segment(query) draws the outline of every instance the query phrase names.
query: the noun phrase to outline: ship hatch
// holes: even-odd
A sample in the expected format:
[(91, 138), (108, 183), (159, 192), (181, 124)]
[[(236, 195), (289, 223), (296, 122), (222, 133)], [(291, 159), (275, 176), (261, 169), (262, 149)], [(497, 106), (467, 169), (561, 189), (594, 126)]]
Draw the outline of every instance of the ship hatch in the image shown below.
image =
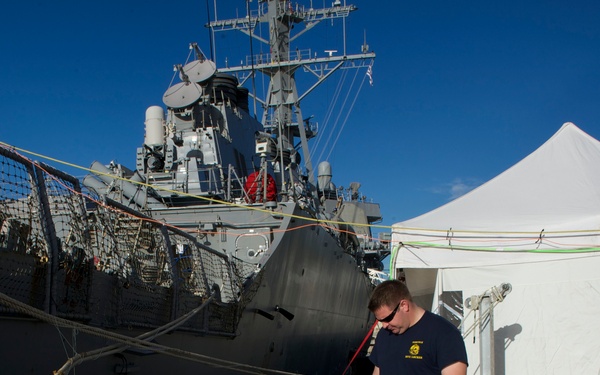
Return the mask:
[[(236, 257), (237, 257), (243, 260), (254, 261), (263, 253), (267, 250), (269, 245), (269, 241), (266, 235), (260, 233), (252, 232), (244, 234), (238, 236), (236, 240)], [(267, 229), (264, 230), (267, 232)]]

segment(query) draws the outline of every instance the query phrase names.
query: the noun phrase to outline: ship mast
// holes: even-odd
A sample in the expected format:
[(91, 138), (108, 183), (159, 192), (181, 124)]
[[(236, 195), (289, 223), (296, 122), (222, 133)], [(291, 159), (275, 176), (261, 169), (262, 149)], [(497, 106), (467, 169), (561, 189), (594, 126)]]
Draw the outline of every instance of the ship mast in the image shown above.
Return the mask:
[[(310, 183), (314, 186), (314, 175), (307, 141), (317, 134), (303, 118), (300, 104), (303, 99), (333, 73), (342, 67), (351, 68), (365, 67), (376, 56), (364, 47), (360, 54), (346, 55), (345, 39), (342, 56), (333, 56), (334, 51), (323, 57), (318, 57), (309, 50), (300, 50), (290, 51), (290, 43), (322, 21), (340, 18), (344, 20), (356, 7), (352, 5), (342, 5), (340, 1), (335, 1), (332, 7), (321, 9), (305, 8), (286, 0), (261, 0), (262, 6), (256, 15), (249, 14), (243, 18), (212, 21), (207, 26), (214, 32), (233, 30), (238, 30), (269, 46), (270, 54), (249, 56), (244, 66), (219, 68), (220, 73), (237, 73), (241, 84), (253, 76), (257, 71), (269, 77), (269, 86), (264, 99), (259, 99), (255, 93), (249, 94), (263, 106), (262, 122), (265, 129), (275, 136), (277, 144), (277, 151), (275, 171), (281, 172), (282, 191), (290, 190), (299, 177), (294, 175), (296, 159), (295, 138), (299, 139), (306, 173)], [(300, 67), (316, 76), (316, 82), (303, 93), (299, 95), (296, 83), (295, 73)], [(261, 23), (269, 23), (269, 41), (262, 38), (252, 31)], [(304, 23), (306, 27), (292, 36), (291, 31), (294, 25)], [(287, 170), (291, 171), (289, 175), (282, 173)]]

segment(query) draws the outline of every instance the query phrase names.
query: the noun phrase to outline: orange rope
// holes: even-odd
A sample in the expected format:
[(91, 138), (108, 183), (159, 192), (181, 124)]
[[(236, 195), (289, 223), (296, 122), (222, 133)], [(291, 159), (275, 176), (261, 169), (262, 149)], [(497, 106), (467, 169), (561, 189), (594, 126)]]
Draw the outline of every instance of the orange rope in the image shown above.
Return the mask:
[(374, 329), (378, 322), (376, 319), (374, 323), (371, 327), (360, 345), (344, 370), (342, 374), (342, 375), (346, 374), (346, 373), (357, 356), (358, 354), (362, 349), (366, 342), (371, 336)]

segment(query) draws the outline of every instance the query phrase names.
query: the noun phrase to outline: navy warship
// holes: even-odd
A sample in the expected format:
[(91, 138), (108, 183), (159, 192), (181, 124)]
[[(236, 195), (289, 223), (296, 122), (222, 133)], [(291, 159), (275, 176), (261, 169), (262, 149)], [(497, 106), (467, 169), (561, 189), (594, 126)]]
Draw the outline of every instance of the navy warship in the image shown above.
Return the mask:
[[(239, 67), (219, 66), (195, 43), (190, 43), (188, 60), (175, 66), (175, 78), (162, 97), (163, 105), (146, 109), (144, 142), (136, 152), (135, 166), (94, 162), (87, 176), (80, 180), (43, 162), (33, 162), (8, 145), (0, 146), (0, 326), (5, 336), (14, 338), (1, 354), (3, 372), (14, 374), (123, 374), (208, 373), (212, 374), (269, 373), (331, 374), (343, 372), (352, 351), (356, 351), (372, 320), (366, 307), (374, 283), (367, 270), (381, 268), (381, 259), (388, 253), (384, 242), (373, 239), (370, 225), (381, 220), (380, 206), (361, 196), (358, 182), (345, 189), (334, 186), (331, 165), (323, 160), (314, 171), (308, 145), (319, 129), (301, 112), (301, 100), (339, 69), (368, 69), (376, 55), (365, 46), (356, 54), (345, 53), (338, 56), (330, 52), (322, 56), (311, 50), (291, 47), (300, 36), (322, 21), (343, 20), (358, 8), (335, 1), (330, 8), (317, 9), (282, 0), (263, 0), (243, 18), (210, 20), (206, 25), (212, 32), (237, 31), (268, 45), (269, 53), (249, 55)], [(298, 72), (311, 74), (316, 81), (301, 93), (296, 84)], [(262, 97), (252, 83), (258, 74), (268, 78), (268, 87)], [(255, 31), (265, 25), (269, 38), (260, 37)]]

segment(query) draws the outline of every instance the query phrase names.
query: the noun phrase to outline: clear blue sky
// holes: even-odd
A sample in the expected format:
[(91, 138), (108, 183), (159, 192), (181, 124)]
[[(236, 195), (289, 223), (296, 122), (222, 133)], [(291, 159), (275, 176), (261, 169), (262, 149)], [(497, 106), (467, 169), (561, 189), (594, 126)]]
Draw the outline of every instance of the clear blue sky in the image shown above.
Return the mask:
[[(362, 193), (381, 203), (385, 225), (415, 217), (450, 201), (453, 197), (487, 181), (531, 153), (558, 130), (564, 122), (571, 121), (596, 138), (600, 138), (600, 1), (482, 1), (478, 0), (384, 1), (356, 0), (359, 10), (351, 15), (348, 24), (348, 52), (357, 53), (366, 31), (368, 45), (377, 55), (374, 67), (374, 86), (364, 85), (331, 157), (335, 184), (347, 187), (352, 180), (362, 182)], [(112, 160), (135, 167), (135, 151), (143, 141), (145, 108), (162, 103), (162, 95), (172, 79), (174, 64), (185, 62), (189, 42), (196, 41), (207, 53), (209, 49), (205, 0), (151, 1), (22, 1), (4, 4), (0, 17), (0, 140), (25, 149), (87, 167), (96, 159), (106, 164)], [(311, 102), (303, 103), (303, 112), (323, 124), (327, 109), (323, 104), (335, 89), (335, 84), (317, 89)], [(219, 1), (220, 16), (245, 15), (245, 1)], [(327, 27), (303, 38), (307, 48), (314, 37), (324, 51), (335, 39)], [(233, 45), (219, 39), (226, 48), (226, 53), (235, 53)], [(313, 0), (313, 7), (322, 7), (323, 1)]]

